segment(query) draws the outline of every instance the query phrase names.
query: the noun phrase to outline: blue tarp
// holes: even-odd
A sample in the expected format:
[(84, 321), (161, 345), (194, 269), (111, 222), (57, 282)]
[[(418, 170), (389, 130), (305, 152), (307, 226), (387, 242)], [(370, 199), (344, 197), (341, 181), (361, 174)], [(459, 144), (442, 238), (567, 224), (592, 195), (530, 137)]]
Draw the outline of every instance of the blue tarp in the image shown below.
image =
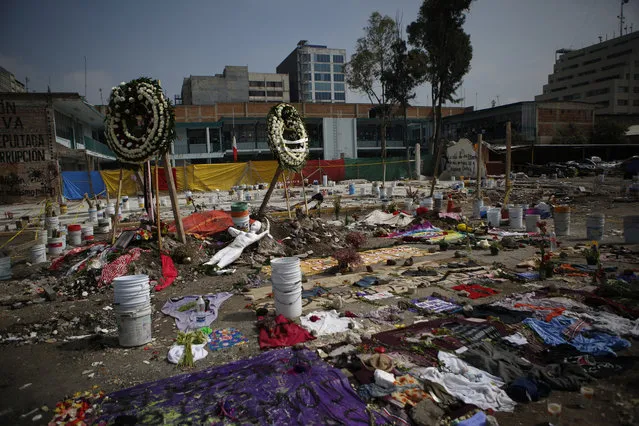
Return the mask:
[(98, 195), (102, 195), (106, 194), (106, 189), (105, 184), (99, 171), (85, 172), (87, 171), (68, 171), (66, 172), (62, 172), (63, 188), (63, 194), (66, 199), (71, 200), (78, 200), (83, 198), (85, 193), (92, 197), (95, 195), (90, 191), (89, 178), (90, 173), (93, 190)]

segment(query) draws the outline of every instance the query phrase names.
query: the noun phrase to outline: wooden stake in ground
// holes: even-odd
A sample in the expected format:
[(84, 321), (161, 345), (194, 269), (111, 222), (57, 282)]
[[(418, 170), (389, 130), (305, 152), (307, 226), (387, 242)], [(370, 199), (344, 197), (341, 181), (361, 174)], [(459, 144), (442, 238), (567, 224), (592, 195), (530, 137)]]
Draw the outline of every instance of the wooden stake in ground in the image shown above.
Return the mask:
[(505, 174), (506, 190), (504, 200), (504, 205), (508, 204), (509, 198), (512, 188), (512, 184), (510, 176), (511, 172), (511, 153), (512, 149), (511, 134), (511, 123), (509, 120), (506, 124), (506, 167)]
[(437, 177), (439, 169), (439, 165), (443, 151), (443, 142), (439, 141), (436, 141), (437, 144), (438, 142), (438, 146), (436, 158), (433, 173), (433, 177), (431, 182), (430, 197), (433, 197), (433, 195), (437, 179)]
[(164, 167), (166, 179), (176, 226), (176, 230), (178, 238), (181, 243), (186, 244), (186, 236), (179, 208), (176, 187), (172, 172), (171, 165), (168, 153), (164, 153)]
[(289, 193), (288, 191), (287, 176), (286, 178), (287, 173), (282, 173), (282, 178), (284, 186), (285, 196), (287, 208), (289, 219), (293, 219), (292, 218), (290, 207)]
[[(115, 202), (115, 215), (113, 221), (113, 226), (111, 244), (114, 245), (115, 243), (117, 226), (119, 222), (119, 202)], [(121, 196), (122, 186), (123, 174), (123, 170), (124, 169), (120, 168), (118, 188), (117, 197), (115, 201), (120, 200)]]
[(476, 198), (481, 199), (481, 192), (482, 162), (482, 135), (481, 133), (477, 135), (477, 144), (478, 148), (477, 155), (477, 170), (476, 181), (477, 179), (476, 186)]
[(282, 167), (279, 165), (274, 175), (270, 185), (265, 195), (262, 203), (258, 212), (257, 217), (259, 219), (263, 218), (265, 209), (269, 201), (276, 184), (279, 178), (283, 171)]
[(304, 200), (305, 208), (305, 213), (308, 217), (309, 211), (308, 207), (307, 196), (305, 190), (306, 189), (305, 184), (303, 173), (303, 170), (300, 170), (300, 175), (302, 186), (302, 191)]
[(159, 196), (160, 198), (159, 185), (159, 155), (156, 160), (155, 169), (155, 185), (156, 207), (157, 224), (158, 240), (158, 249), (161, 253), (162, 249), (162, 238), (161, 231), (160, 208), (160, 201)]

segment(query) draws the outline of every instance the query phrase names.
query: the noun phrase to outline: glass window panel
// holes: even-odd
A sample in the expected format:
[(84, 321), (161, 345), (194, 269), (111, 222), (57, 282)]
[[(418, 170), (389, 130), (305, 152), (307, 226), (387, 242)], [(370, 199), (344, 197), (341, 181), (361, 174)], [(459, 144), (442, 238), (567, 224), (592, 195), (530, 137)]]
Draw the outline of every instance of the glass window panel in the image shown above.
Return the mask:
[(314, 66), (314, 71), (326, 72), (330, 72), (331, 68), (331, 66), (330, 64), (322, 63), (315, 63)]
[(315, 85), (315, 90), (322, 91), (330, 91), (331, 89), (331, 83), (316, 82)]
[(334, 83), (334, 90), (337, 91), (345, 91), (345, 87), (344, 83)]
[(333, 55), (333, 62), (338, 63), (344, 63), (344, 56), (342, 55)]
[(330, 55), (324, 54), (316, 54), (315, 57), (315, 62), (325, 62), (323, 63), (330, 62), (330, 59), (331, 61)]
[(334, 64), (333, 67), (333, 71), (336, 72), (342, 73), (343, 71), (343, 65), (339, 64)]
[(331, 93), (329, 92), (316, 92), (315, 96), (316, 100), (331, 100)]
[(344, 101), (345, 99), (345, 93), (343, 92), (335, 92), (334, 95), (334, 100), (340, 100)]
[(334, 81), (344, 81), (344, 74), (333, 74), (333, 77)]

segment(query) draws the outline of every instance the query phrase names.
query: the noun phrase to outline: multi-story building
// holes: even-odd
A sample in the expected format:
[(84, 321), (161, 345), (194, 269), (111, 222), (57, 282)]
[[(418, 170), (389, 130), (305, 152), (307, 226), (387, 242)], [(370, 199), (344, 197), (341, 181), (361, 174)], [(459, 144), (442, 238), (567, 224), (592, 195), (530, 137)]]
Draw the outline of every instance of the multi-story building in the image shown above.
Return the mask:
[(267, 73), (250, 73), (247, 66), (226, 66), (222, 74), (217, 74), (213, 76), (191, 76), (184, 79), (181, 92), (182, 102), (186, 105), (212, 105), (218, 103), (249, 102), (289, 102), (288, 76), (279, 74)]
[(19, 81), (15, 79), (15, 75), (10, 72), (4, 68), (0, 66), (0, 92), (23, 93), (25, 92), (25, 85)]
[(535, 101), (582, 101), (597, 104), (600, 108), (596, 111), (607, 114), (639, 114), (639, 32), (634, 32), (624, 36), (605, 41), (577, 50), (560, 49), (556, 53), (560, 55), (556, 60), (552, 74), (548, 78), (548, 83), (543, 86), (543, 94), (536, 96)]
[(291, 97), (291, 102), (323, 102), (342, 103), (346, 102), (346, 87), (344, 69), (344, 65), (346, 61), (346, 50), (330, 48), (326, 46), (308, 44), (306, 40), (301, 40), (296, 47), (276, 68), (277, 73), (288, 74), (290, 83)]

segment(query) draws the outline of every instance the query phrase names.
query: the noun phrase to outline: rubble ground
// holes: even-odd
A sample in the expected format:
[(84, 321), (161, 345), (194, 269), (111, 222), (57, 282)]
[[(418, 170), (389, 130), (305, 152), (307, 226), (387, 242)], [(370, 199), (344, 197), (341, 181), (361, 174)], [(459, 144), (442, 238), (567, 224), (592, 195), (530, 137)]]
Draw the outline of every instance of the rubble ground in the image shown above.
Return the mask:
[[(153, 341), (141, 347), (125, 348), (119, 346), (113, 306), (113, 293), (110, 286), (98, 287), (87, 273), (65, 277), (62, 272), (52, 274), (43, 266), (29, 266), (24, 262), (14, 267), (14, 280), (1, 283), (3, 290), (0, 302), (0, 424), (46, 424), (56, 403), (66, 396), (97, 386), (106, 393), (134, 385), (172, 376), (182, 372), (166, 360), (166, 352), (176, 339), (177, 331), (172, 318), (161, 313), (160, 309), (169, 298), (228, 291), (236, 294), (222, 305), (212, 328), (237, 328), (250, 340), (248, 344), (209, 353), (207, 357), (195, 363), (195, 371), (260, 354), (255, 325), (255, 311), (246, 305), (258, 301), (251, 299), (254, 276), (260, 276), (260, 269), (270, 257), (295, 254), (310, 258), (330, 256), (336, 249), (346, 246), (345, 237), (351, 230), (330, 220), (335, 218), (326, 212), (321, 219), (311, 218), (271, 220), (272, 240), (265, 239), (256, 247), (246, 251), (232, 267), (238, 270), (232, 275), (212, 275), (200, 266), (218, 247), (192, 238), (186, 248), (169, 242), (179, 274), (175, 282), (164, 290), (152, 293)], [(618, 195), (619, 182), (614, 182), (607, 191), (583, 193), (578, 187), (589, 184), (590, 179), (576, 179), (544, 184), (537, 190), (536, 180), (531, 179), (527, 189), (513, 194), (514, 201), (528, 203), (546, 198), (568, 203), (573, 207), (572, 236), (559, 239), (563, 247), (585, 243), (585, 215), (591, 212), (606, 212), (605, 244), (611, 247), (625, 247), (636, 251), (637, 247), (623, 244), (621, 219), (626, 215), (637, 214), (639, 202), (612, 202)], [(639, 421), (639, 367), (635, 366), (625, 374), (595, 381), (595, 400), (589, 409), (578, 409), (579, 393), (554, 391), (550, 397), (564, 406), (563, 424), (597, 425), (632, 424)], [(413, 290), (371, 303), (356, 299), (346, 299), (340, 310), (363, 314), (375, 307), (437, 294), (471, 305), (498, 300), (511, 294), (531, 290), (529, 284), (510, 281), (496, 282), (494, 286), (500, 294), (473, 301), (443, 286), (426, 284), (422, 277), (405, 277), (400, 274), (408, 268), (400, 262), (395, 265), (378, 264), (371, 267), (376, 275), (390, 277), (399, 285), (403, 282), (420, 283)], [(473, 250), (469, 257), (481, 266), (516, 269), (516, 265), (535, 256), (538, 247), (528, 245), (518, 249), (502, 249), (496, 257), (487, 250)], [(513, 413), (496, 413), (495, 418), (503, 425), (539, 425), (546, 421), (546, 399), (528, 404), (519, 404)], [(360, 265), (351, 273), (336, 276), (332, 271), (306, 278), (308, 283), (330, 286), (336, 294), (353, 291), (352, 284), (366, 274), (366, 268)], [(149, 251), (133, 264), (130, 273), (148, 274), (151, 279), (159, 279), (161, 266), (157, 250), (149, 242)], [(455, 249), (412, 259), (415, 267), (423, 265), (443, 271), (450, 262), (459, 262)], [(542, 284), (575, 289), (589, 289), (589, 282), (557, 275)], [(617, 266), (618, 270), (637, 269), (637, 255), (606, 260), (606, 266)], [(374, 237), (371, 232), (363, 250), (395, 245), (397, 240)], [(471, 211), (471, 196), (460, 195), (456, 200), (469, 216)], [(409, 325), (418, 317), (416, 313), (405, 311), (401, 315), (402, 323)], [(503, 200), (503, 190), (488, 191), (484, 195), (496, 202)], [(639, 356), (637, 342), (631, 338), (632, 346), (623, 353), (627, 356)], [(413, 247), (429, 250), (434, 245), (411, 243)], [(31, 421), (36, 412), (45, 414), (39, 421)], [(584, 262), (581, 255), (573, 254), (574, 262)], [(328, 342), (319, 339), (311, 346), (318, 347)], [(446, 226), (444, 221), (433, 221), (439, 226)], [(332, 300), (321, 300), (328, 308)]]

